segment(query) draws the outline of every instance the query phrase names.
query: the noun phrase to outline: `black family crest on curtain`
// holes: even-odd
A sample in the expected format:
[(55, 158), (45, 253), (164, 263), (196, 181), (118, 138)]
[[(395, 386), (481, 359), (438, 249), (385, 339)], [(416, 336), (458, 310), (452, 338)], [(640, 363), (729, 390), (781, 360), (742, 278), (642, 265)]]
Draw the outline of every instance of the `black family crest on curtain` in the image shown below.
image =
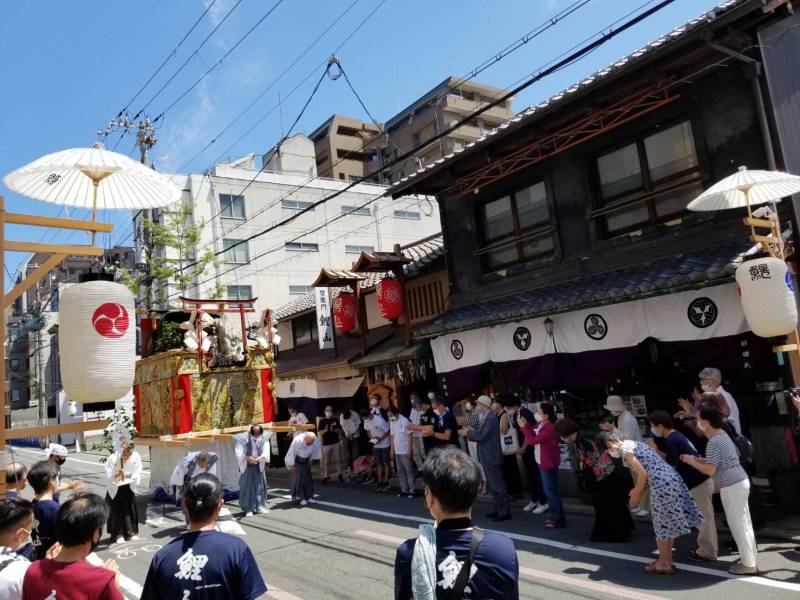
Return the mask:
[(526, 327), (518, 327), (513, 334), (513, 342), (516, 348), (522, 351), (526, 351), (530, 348), (532, 341), (532, 335), (530, 330)]
[(461, 360), (464, 354), (464, 348), (462, 343), (459, 339), (455, 339), (451, 342), (450, 349), (451, 353), (453, 357), (457, 360)]
[(586, 332), (587, 336), (597, 341), (602, 340), (608, 334), (608, 326), (606, 320), (600, 314), (589, 314), (584, 321), (584, 331)]
[(719, 312), (718, 308), (715, 302), (709, 298), (705, 297), (695, 298), (688, 306), (687, 315), (691, 324), (698, 328), (704, 329), (712, 325), (716, 322)]

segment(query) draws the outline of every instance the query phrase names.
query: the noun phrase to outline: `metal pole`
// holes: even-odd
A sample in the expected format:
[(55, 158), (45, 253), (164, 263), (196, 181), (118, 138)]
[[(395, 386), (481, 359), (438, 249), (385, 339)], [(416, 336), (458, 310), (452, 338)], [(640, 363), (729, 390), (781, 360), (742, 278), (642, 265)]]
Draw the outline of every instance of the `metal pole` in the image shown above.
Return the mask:
[[(0, 304), (2, 311), (0, 318), (0, 358), (3, 358), (0, 362), (0, 406), (3, 406), (0, 410), (0, 452), (5, 453), (6, 437), (6, 371), (5, 367), (6, 359), (5, 349), (6, 335), (6, 320), (5, 311), (6, 305), (4, 299)], [(0, 263), (4, 262), (4, 220), (5, 216), (4, 197), (0, 194)], [(6, 485), (5, 471), (6, 461), (4, 459), (0, 466), (0, 497), (5, 497)]]
[[(42, 328), (37, 328), (35, 337), (36, 341), (36, 368), (37, 392), (39, 424), (43, 426), (48, 426), (48, 405), (45, 391), (44, 380), (44, 363), (42, 355), (43, 350), (42, 335)], [(48, 436), (44, 435), (42, 437), (43, 448), (47, 447), (48, 441)], [(41, 315), (41, 305), (40, 307), (40, 317)]]

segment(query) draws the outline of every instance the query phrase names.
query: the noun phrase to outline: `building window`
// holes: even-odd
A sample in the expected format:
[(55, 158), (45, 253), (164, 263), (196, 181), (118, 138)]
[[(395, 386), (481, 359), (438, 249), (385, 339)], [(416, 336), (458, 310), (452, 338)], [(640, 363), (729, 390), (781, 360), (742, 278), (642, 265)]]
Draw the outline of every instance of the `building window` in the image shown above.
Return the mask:
[(478, 215), (482, 237), (482, 243), (478, 253), (482, 258), (485, 271), (494, 271), (502, 267), (550, 254), (554, 251), (553, 231), (550, 221), (546, 190), (544, 182), (539, 182), (508, 195), (491, 201), (480, 206)]
[(285, 244), (285, 248), (287, 251), (308, 252), (318, 252), (319, 248), (317, 243), (289, 242)]
[(371, 253), (375, 252), (374, 246), (364, 245), (345, 245), (345, 252), (348, 254), (361, 254), (362, 252)]
[(314, 312), (309, 314), (292, 320), (292, 326), (294, 341), (294, 346), (297, 347), (315, 342), (318, 338), (316, 317), (316, 313)]
[(701, 173), (690, 122), (684, 121), (636, 140), (596, 158), (596, 165), (599, 197), (598, 205), (591, 216), (603, 218), (606, 233), (612, 236), (636, 230), (645, 225), (668, 221), (684, 212), (687, 204), (703, 190)]
[(304, 210), (312, 207), (314, 202), (287, 199), (283, 199), (281, 202), (281, 207), (286, 209), (297, 210)]
[(12, 403), (16, 403), (20, 402), (20, 390), (16, 388), (11, 390), (10, 391), (10, 400)]
[(422, 219), (419, 211), (408, 210), (404, 209), (398, 209), (393, 212), (393, 217), (401, 219), (418, 220)]
[(289, 285), (289, 295), (305, 295), (312, 292), (313, 290), (312, 286), (302, 285)]
[(366, 206), (351, 206), (341, 205), (341, 213), (349, 215), (358, 215), (367, 216), (371, 215), (371, 211), (370, 207)]
[(17, 359), (10, 359), (10, 368), (12, 372), (17, 372), (19, 369), (20, 365), (20, 361)]
[(227, 299), (232, 300), (245, 300), (252, 299), (252, 287), (249, 285), (228, 285), (226, 288)]
[(245, 206), (244, 197), (240, 195), (221, 194), (219, 195), (220, 205), (220, 214), (222, 218), (245, 219)]
[(362, 178), (356, 175), (351, 175), (350, 174), (349, 179), (351, 182), (357, 182)]
[(246, 241), (234, 239), (223, 239), (224, 262), (230, 264), (244, 264), (250, 261), (248, 244)]
[(346, 176), (345, 173), (339, 173), (339, 179), (342, 180), (346, 180)]
[(419, 133), (414, 133), (413, 136), (413, 145), (416, 147), (421, 145), (422, 141), (421, 142), (421, 137)]

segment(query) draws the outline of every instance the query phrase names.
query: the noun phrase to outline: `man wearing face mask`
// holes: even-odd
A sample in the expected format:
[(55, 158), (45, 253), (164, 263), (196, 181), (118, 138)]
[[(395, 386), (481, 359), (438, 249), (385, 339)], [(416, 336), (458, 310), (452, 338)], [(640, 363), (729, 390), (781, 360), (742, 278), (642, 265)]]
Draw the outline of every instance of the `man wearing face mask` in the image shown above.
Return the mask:
[[(303, 425), (308, 424), (308, 419), (304, 413), (300, 412), (294, 407), (288, 407), (288, 412), (290, 417), (288, 421), (288, 425)], [(294, 438), (305, 434), (306, 430), (301, 429), (293, 432), (292, 437)]]
[(24, 575), (31, 564), (29, 559), (17, 553), (26, 544), (34, 528), (33, 505), (27, 500), (18, 497), (14, 497), (0, 501), (0, 598), (11, 600), (17, 600), (21, 598)]
[(712, 367), (706, 367), (698, 375), (702, 391), (709, 393), (717, 393), (722, 395), (727, 402), (729, 413), (727, 417), (738, 433), (742, 432), (738, 405), (732, 395), (721, 386), (722, 376), (720, 370)]
[(332, 477), (337, 477), (340, 482), (343, 481), (341, 469), (341, 425), (339, 419), (335, 418), (332, 405), (325, 406), (325, 417), (319, 420), (318, 431), (321, 437), (322, 448), (323, 484), (327, 484)]
[(66, 447), (60, 444), (50, 443), (46, 452), (47, 454), (47, 459), (56, 464), (58, 473), (57, 478), (57, 488), (52, 500), (56, 502), (60, 502), (60, 493), (64, 491), (81, 491), (86, 489), (85, 485), (82, 481), (76, 480), (72, 481), (62, 480), (61, 475), (61, 467), (67, 459), (68, 452)]
[[(628, 411), (621, 396), (613, 395), (608, 397), (604, 408), (610, 412), (616, 420), (616, 426), (612, 423), (600, 423), (599, 428), (606, 432), (615, 433), (620, 439), (624, 441), (628, 440), (636, 442), (642, 442), (642, 437), (638, 422), (631, 412)], [(649, 515), (650, 499), (649, 486), (643, 494), (638, 506), (630, 511), (633, 515), (643, 517)], [(632, 472), (634, 479), (634, 485), (636, 482), (636, 477), (635, 472)]]
[(504, 461), (501, 444), (499, 419), (492, 409), (492, 400), (483, 394), (477, 399), (476, 408), (481, 418), (481, 425), (478, 432), (472, 431), (465, 427), (458, 432), (461, 436), (477, 443), (478, 461), (483, 468), (485, 480), (495, 503), (495, 510), (487, 515), (494, 521), (505, 521), (510, 519), (509, 501), (506, 483), (503, 474), (502, 466)]
[(265, 435), (261, 426), (254, 423), (247, 433), (234, 435), (235, 452), (240, 472), (240, 495), (239, 500), (240, 506), (245, 512), (245, 517), (252, 517), (254, 513), (268, 513), (267, 504), (267, 497), (268, 487), (266, 477), (266, 469), (270, 459), (270, 451), (269, 434)]
[(102, 567), (89, 564), (86, 559), (100, 541), (108, 515), (107, 505), (100, 496), (90, 493), (75, 494), (60, 507), (56, 519), (57, 541), (62, 545), (59, 552), (53, 559), (47, 558), (31, 564), (26, 573), (23, 584), (22, 600), (39, 600), (47, 598), (68, 599), (79, 597), (86, 600), (124, 600), (116, 585), (119, 568), (115, 561), (109, 559)]
[(420, 399), (416, 392), (411, 392), (410, 396), (410, 400), (412, 408), (409, 417), (410, 424), (408, 426), (408, 430), (412, 432), (412, 449), (414, 462), (418, 470), (421, 470), (425, 457), (427, 443), (423, 435), (423, 426), (430, 424), (432, 425), (435, 420), (435, 416), (426, 400)]
[(442, 399), (434, 394), (434, 398), (431, 400), (432, 408), (436, 418), (433, 426), (428, 426), (423, 433), (426, 439), (430, 439), (429, 448), (433, 448), (441, 445), (450, 444), (458, 446), (458, 433), (459, 427), (454, 414), (446, 405)]

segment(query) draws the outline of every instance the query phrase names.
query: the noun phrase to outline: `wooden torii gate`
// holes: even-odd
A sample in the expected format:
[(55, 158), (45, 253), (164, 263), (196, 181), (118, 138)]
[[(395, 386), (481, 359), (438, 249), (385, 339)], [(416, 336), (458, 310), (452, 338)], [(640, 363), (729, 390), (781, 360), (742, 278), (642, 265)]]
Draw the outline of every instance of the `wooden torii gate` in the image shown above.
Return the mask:
[[(70, 255), (98, 257), (103, 255), (104, 250), (93, 245), (75, 245), (14, 241), (5, 239), (5, 224), (10, 224), (78, 231), (84, 231), (92, 234), (101, 233), (110, 233), (114, 227), (110, 223), (41, 216), (18, 213), (10, 213), (5, 210), (4, 197), (0, 195), (0, 263), (4, 262), (6, 252), (25, 252), (49, 254), (48, 258), (8, 293), (2, 293), (2, 316), (0, 322), (0, 399), (2, 406), (0, 414), (0, 452), (5, 453), (6, 440), (54, 434), (85, 431), (105, 428), (108, 424), (107, 420), (17, 428), (13, 428), (11, 434), (6, 426), (6, 371), (5, 367), (6, 309), (35, 284)], [(5, 495), (5, 463), (0, 466), (0, 494)]]

